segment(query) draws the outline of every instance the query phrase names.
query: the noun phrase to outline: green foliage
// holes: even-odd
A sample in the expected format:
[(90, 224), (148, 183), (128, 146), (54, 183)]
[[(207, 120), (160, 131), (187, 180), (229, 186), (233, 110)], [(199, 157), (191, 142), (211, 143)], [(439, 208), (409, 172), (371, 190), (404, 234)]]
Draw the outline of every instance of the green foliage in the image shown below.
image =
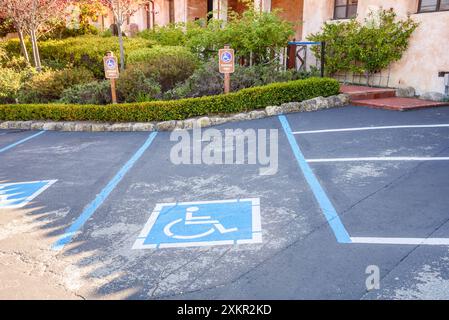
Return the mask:
[(285, 83), (276, 83), (261, 87), (256, 87), (242, 90), (238, 92), (229, 94), (169, 101), (158, 101), (139, 103), (132, 103), (102, 106), (94, 105), (37, 104), (27, 105), (0, 105), (0, 120), (39, 120), (72, 121), (142, 122), (151, 121), (180, 120), (197, 116), (243, 112), (261, 108), (271, 105), (278, 105), (288, 102), (305, 100), (320, 96), (328, 96), (338, 94), (339, 90), (339, 84), (336, 80), (325, 78), (311, 78), (304, 80), (298, 80)]
[[(66, 66), (83, 67), (92, 71), (96, 78), (100, 79), (104, 78), (103, 61), (103, 57), (107, 51), (113, 51), (119, 59), (119, 43), (117, 37), (103, 37), (87, 35), (84, 36), (69, 38), (61, 40), (50, 40), (38, 42), (42, 60), (48, 64), (56, 65), (59, 67)], [(128, 53), (138, 49), (148, 47), (152, 45), (150, 41), (140, 38), (133, 38), (131, 39), (124, 39), (125, 52)], [(20, 47), (18, 39), (12, 39), (0, 44), (0, 47), (4, 48), (10, 56), (20, 56)], [(27, 44), (30, 53), (31, 49), (29, 42)]]
[(16, 31), (13, 24), (12, 20), (3, 18), (0, 17), (0, 37), (5, 37), (8, 33), (12, 33)]
[(0, 47), (0, 65), (2, 65), (7, 62), (8, 58), (9, 59), (6, 52), (3, 48)]
[(58, 100), (61, 96), (64, 90), (78, 84), (92, 82), (94, 79), (92, 72), (84, 68), (74, 68), (68, 69), (56, 70), (50, 70), (35, 74), (30, 80), (24, 83), (18, 94), (18, 100), (22, 103), (46, 103)]
[(17, 96), (17, 93), (20, 88), (21, 84), (21, 74), (13, 69), (7, 68), (0, 68), (0, 103), (14, 103)]
[(64, 90), (61, 96), (60, 102), (68, 104), (108, 104), (112, 102), (110, 82), (105, 80), (103, 81), (96, 81), (83, 84), (76, 85)]
[(289, 38), (294, 35), (293, 25), (289, 22), (282, 19), (279, 15), (279, 11), (267, 12), (261, 12), (257, 10), (249, 9), (241, 15), (231, 12), (229, 20), (226, 23), (217, 19), (213, 19), (209, 21), (201, 20), (184, 24), (173, 24), (163, 27), (159, 27), (154, 30), (141, 32), (139, 36), (154, 41), (162, 45), (184, 45), (189, 48), (201, 58), (206, 61), (217, 54), (215, 53), (226, 44), (229, 44), (236, 52), (238, 58), (243, 58), (249, 61), (251, 54), (254, 63), (260, 63), (272, 60), (274, 51), (285, 46)]
[(407, 50), (410, 37), (419, 24), (410, 18), (403, 20), (398, 20), (394, 10), (381, 10), (376, 13), (371, 13), (362, 24), (353, 19), (349, 22), (333, 23), (325, 23), (321, 31), (310, 36), (308, 40), (317, 41), (325, 41), (327, 50), (326, 57), (326, 71), (331, 75), (341, 72), (350, 71), (356, 73), (365, 73), (368, 77), (373, 74), (387, 67), (392, 63), (401, 59), (403, 53)]
[(172, 89), (176, 84), (185, 80), (192, 75), (198, 65), (198, 59), (187, 48), (176, 46), (155, 46), (151, 48), (144, 48), (135, 50), (129, 53), (128, 62), (129, 63), (128, 68), (138, 68), (142, 70), (146, 77), (155, 79), (160, 85), (162, 90), (165, 91)]
[(179, 46), (184, 45), (186, 40), (186, 36), (184, 32), (184, 24), (179, 23), (177, 24), (171, 24), (164, 26), (157, 26), (153, 29), (149, 30), (145, 30), (138, 33), (138, 37), (139, 36), (145, 39), (151, 40), (158, 43), (159, 45), (168, 46)]
[(158, 82), (152, 78), (146, 76), (144, 72), (140, 68), (132, 67), (128, 67), (118, 80), (117, 85), (118, 96), (120, 101), (129, 102), (135, 102), (150, 101), (154, 100), (161, 93), (161, 88)]
[[(175, 99), (219, 94), (223, 93), (223, 83), (224, 79), (223, 75), (219, 73), (218, 66), (216, 58), (209, 61), (196, 70), (192, 76), (188, 78), (185, 82), (178, 85), (172, 90), (164, 94), (166, 99)], [(309, 77), (310, 74), (297, 72), (293, 70), (282, 71), (277, 63), (263, 65), (256, 65), (249, 67), (235, 65), (235, 71), (231, 76), (231, 88), (233, 92), (246, 88), (264, 85), (276, 82), (284, 82)]]

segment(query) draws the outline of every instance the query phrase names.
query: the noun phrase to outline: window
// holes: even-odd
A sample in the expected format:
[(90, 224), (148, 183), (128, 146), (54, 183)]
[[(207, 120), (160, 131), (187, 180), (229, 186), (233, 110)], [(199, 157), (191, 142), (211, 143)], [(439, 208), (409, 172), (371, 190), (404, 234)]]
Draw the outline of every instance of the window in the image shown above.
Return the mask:
[(445, 11), (449, 10), (449, 0), (419, 0), (419, 5), (418, 12), (422, 13), (424, 12), (428, 12)]
[(358, 0), (335, 0), (334, 19), (348, 19), (353, 18), (357, 15), (357, 10)]

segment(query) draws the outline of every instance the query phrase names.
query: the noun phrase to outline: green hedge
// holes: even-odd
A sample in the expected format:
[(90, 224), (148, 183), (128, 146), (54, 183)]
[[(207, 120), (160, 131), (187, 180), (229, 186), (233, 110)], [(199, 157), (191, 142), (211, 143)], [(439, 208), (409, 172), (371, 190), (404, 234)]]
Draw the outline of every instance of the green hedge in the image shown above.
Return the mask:
[[(103, 62), (103, 58), (107, 51), (113, 51), (116, 56), (120, 57), (118, 37), (109, 37), (105, 38), (100, 36), (90, 35), (82, 36), (58, 40), (54, 40), (40, 41), (38, 44), (41, 57), (44, 63), (53, 66), (65, 67), (72, 65), (76, 67), (83, 67), (92, 71), (97, 78), (101, 79), (104, 77)], [(124, 38), (125, 55), (127, 55), (134, 51), (144, 48), (150, 47), (155, 43), (141, 38)], [(20, 45), (18, 39), (11, 39), (4, 42), (0, 42), (0, 48), (4, 49), (10, 57), (15, 56), (20, 56)], [(31, 54), (31, 44), (27, 41), (28, 50)]]
[(178, 120), (205, 115), (243, 112), (266, 107), (272, 105), (279, 105), (286, 102), (301, 101), (320, 96), (331, 96), (339, 93), (339, 84), (336, 80), (327, 78), (311, 78), (304, 80), (298, 80), (285, 83), (276, 83), (265, 86), (249, 88), (229, 94), (168, 101), (159, 101), (139, 103), (132, 103), (102, 106), (98, 105), (33, 104), (11, 105), (0, 105), (0, 120), (43, 120), (66, 121), (95, 121), (118, 122), (140, 122), (155, 121)]

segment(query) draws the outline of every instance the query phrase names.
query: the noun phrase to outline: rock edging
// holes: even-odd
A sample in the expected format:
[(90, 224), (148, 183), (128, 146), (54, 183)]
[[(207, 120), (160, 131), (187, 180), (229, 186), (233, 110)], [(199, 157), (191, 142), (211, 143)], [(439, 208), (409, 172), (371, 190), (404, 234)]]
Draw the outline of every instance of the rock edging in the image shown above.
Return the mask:
[(205, 116), (181, 120), (176, 120), (156, 122), (134, 123), (111, 123), (80, 121), (76, 121), (72, 122), (68, 121), (57, 122), (53, 121), (4, 121), (0, 122), (0, 129), (42, 130), (49, 131), (62, 131), (75, 132), (79, 131), (92, 132), (129, 132), (168, 131), (208, 127), (225, 123), (265, 118), (282, 114), (297, 112), (307, 112), (336, 107), (341, 107), (350, 103), (350, 97), (346, 93), (325, 98), (319, 97), (301, 102), (293, 102), (281, 104), (280, 106), (269, 106), (264, 109), (251, 111), (243, 113), (231, 114), (228, 116)]

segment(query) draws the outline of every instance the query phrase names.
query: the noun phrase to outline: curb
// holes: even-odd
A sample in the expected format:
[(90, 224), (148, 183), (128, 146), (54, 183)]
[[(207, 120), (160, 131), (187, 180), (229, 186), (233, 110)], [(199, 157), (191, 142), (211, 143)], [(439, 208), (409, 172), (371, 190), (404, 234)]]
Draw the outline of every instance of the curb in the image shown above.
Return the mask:
[(281, 104), (280, 106), (269, 106), (264, 109), (250, 111), (243, 113), (231, 114), (228, 116), (206, 116), (191, 118), (184, 120), (176, 120), (157, 122), (148, 122), (112, 123), (81, 121), (63, 121), (59, 122), (51, 121), (0, 121), (0, 129), (40, 130), (51, 131), (84, 132), (140, 132), (163, 131), (185, 130), (208, 127), (225, 123), (243, 121), (256, 119), (260, 119), (277, 115), (298, 112), (308, 112), (337, 107), (341, 107), (349, 104), (351, 98), (346, 93), (325, 98), (319, 97), (301, 102), (293, 102)]

